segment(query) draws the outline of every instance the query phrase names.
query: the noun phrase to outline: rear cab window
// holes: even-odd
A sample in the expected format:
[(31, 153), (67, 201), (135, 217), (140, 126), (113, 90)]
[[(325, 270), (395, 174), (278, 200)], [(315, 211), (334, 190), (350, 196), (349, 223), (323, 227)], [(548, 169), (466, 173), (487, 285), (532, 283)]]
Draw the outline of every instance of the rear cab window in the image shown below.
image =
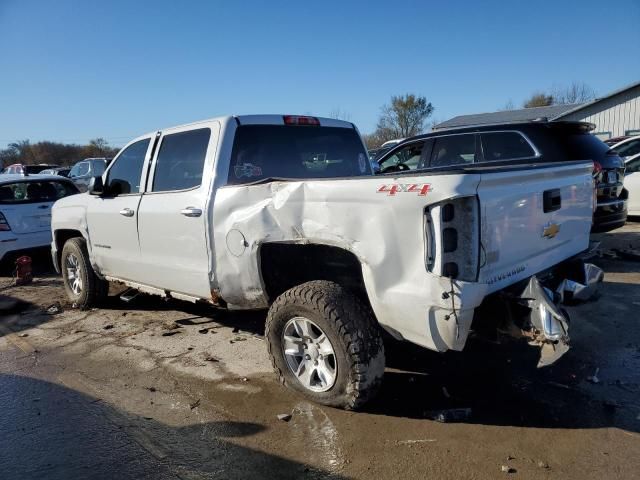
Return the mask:
[(18, 182), (10, 184), (4, 184), (0, 185), (0, 204), (10, 205), (13, 204), (22, 204), (52, 202), (70, 195), (79, 193), (77, 188), (73, 185), (67, 182), (49, 181), (43, 181), (39, 182)]
[(249, 183), (270, 178), (303, 179), (368, 176), (372, 174), (371, 167), (366, 151), (356, 130), (352, 128), (309, 126), (271, 125), (239, 125), (236, 131), (227, 183), (233, 185)]

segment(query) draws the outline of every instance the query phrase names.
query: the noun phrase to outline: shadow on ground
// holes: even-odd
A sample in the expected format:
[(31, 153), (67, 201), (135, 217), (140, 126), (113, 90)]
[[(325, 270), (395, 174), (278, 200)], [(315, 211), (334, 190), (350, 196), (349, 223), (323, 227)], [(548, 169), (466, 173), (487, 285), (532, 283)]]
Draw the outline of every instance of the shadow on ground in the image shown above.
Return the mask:
[(189, 478), (193, 475), (220, 478), (344, 478), (339, 475), (235, 444), (232, 439), (255, 435), (266, 429), (263, 425), (230, 421), (211, 422), (181, 427), (173, 427), (154, 420), (118, 410), (97, 399), (59, 385), (27, 377), (11, 375), (0, 375), (0, 405), (3, 411), (0, 422), (0, 478), (7, 480), (31, 478), (64, 479), (98, 478), (141, 479)]

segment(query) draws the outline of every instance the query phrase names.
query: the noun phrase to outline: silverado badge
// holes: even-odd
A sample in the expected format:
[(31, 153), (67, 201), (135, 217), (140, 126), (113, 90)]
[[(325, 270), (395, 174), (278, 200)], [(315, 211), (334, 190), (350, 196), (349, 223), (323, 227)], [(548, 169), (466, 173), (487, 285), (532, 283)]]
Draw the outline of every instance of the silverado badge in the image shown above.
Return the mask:
[(551, 223), (548, 224), (544, 227), (542, 236), (545, 238), (553, 238), (557, 235), (560, 230), (560, 226), (558, 224), (549, 222)]

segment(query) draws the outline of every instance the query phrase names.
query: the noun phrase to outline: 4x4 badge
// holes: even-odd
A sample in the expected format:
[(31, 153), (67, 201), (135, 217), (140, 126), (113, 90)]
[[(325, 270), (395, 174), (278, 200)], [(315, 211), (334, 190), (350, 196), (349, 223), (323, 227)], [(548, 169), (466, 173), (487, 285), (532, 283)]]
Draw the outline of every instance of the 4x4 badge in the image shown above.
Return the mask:
[(545, 238), (553, 238), (558, 234), (560, 230), (560, 226), (558, 224), (554, 223), (549, 223), (548, 225), (544, 227), (542, 236)]

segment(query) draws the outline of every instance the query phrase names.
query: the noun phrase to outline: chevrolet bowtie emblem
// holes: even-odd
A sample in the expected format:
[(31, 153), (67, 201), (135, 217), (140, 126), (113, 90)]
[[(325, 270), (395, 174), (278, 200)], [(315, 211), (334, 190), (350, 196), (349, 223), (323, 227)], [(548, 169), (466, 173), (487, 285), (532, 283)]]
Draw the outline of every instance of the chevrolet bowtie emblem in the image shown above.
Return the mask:
[(560, 226), (558, 224), (554, 223), (549, 223), (548, 225), (544, 227), (542, 236), (545, 238), (553, 238), (557, 235), (560, 230)]

